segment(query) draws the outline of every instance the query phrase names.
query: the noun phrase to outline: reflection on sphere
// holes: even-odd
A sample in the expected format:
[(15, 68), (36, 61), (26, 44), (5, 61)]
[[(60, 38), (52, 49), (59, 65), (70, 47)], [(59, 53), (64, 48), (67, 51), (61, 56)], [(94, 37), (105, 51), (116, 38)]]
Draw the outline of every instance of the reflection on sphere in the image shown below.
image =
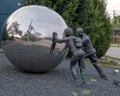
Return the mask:
[(64, 48), (65, 44), (57, 44), (54, 51), (51, 54), (50, 52), (52, 41), (52, 33), (55, 32), (57, 33), (57, 37), (59, 38), (63, 38), (63, 32), (64, 30), (67, 26), (65, 22), (61, 16), (59, 14), (52, 10), (46, 7), (42, 6), (34, 5), (29, 6), (23, 7), (17, 10), (8, 17), (4, 24), (3, 29), (3, 39), (2, 44), (5, 54), (11, 62), (14, 65), (19, 69), (24, 70), (22, 71), (37, 72), (44, 72), (49, 71), (57, 66), (63, 59), (66, 55), (66, 52), (61, 52)]

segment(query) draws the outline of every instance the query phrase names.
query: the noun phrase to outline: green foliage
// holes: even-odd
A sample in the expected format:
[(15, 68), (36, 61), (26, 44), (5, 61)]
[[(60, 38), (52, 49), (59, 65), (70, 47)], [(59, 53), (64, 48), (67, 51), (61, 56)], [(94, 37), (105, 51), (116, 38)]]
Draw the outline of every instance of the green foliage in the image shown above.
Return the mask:
[(90, 37), (95, 48), (97, 52), (97, 56), (99, 57), (103, 56), (108, 48), (109, 48), (111, 39), (111, 27), (110, 18), (107, 16), (106, 11), (106, 5), (104, 1), (105, 0), (27, 0), (25, 1), (30, 1), (32, 2), (28, 4), (34, 4), (43, 5), (53, 9), (54, 10), (60, 14), (65, 20), (69, 27), (72, 27), (74, 30), (79, 27), (83, 27), (85, 31)]
[(113, 21), (114, 24), (120, 24), (120, 16), (118, 15), (119, 16), (114, 16)]
[(113, 16), (115, 17), (111, 20), (113, 21), (112, 24), (113, 28), (118, 27), (120, 26), (120, 16), (119, 15), (117, 16)]
[[(106, 11), (106, 3), (105, 5), (104, 0), (80, 0), (80, 1), (85, 3), (81, 3), (83, 4), (78, 6), (77, 13), (79, 13), (77, 18), (76, 18), (79, 24), (77, 25), (82, 25), (79, 27), (83, 27), (85, 29), (85, 33), (87, 33), (90, 37), (95, 48), (97, 52), (97, 56), (99, 57), (103, 56), (109, 47), (110, 46), (111, 36), (111, 27), (112, 27), (110, 22), (110, 18), (107, 16)], [(79, 8), (80, 6), (82, 7), (80, 8)], [(82, 15), (79, 15), (80, 14)]]
[(106, 9), (106, 3), (105, 5), (104, 0), (101, 0), (101, 2), (98, 1), (98, 8), (97, 6), (98, 14), (96, 16), (96, 21), (97, 19), (96, 25), (98, 25), (96, 28), (95, 34), (96, 32), (98, 36), (99, 35), (94, 42), (95, 42), (94, 45), (97, 51), (97, 56), (101, 57), (102, 56), (106, 53), (107, 49), (110, 47), (111, 39), (112, 26), (110, 22), (110, 18), (108, 16), (107, 18)]

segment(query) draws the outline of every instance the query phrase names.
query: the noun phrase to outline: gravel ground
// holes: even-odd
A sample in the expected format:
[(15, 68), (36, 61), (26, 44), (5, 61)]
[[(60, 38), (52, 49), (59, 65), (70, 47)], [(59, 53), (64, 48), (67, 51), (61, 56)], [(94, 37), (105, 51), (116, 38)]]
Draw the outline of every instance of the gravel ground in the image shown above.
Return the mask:
[(71, 62), (67, 59), (65, 60), (58, 66), (53, 70), (47, 73), (43, 74), (37, 73), (39, 74), (25, 73), (21, 72), (14, 67), (7, 59), (4, 54), (0, 54), (0, 96), (120, 96), (120, 86), (114, 85), (113, 82), (114, 78), (120, 79), (120, 77), (114, 75), (114, 69), (107, 68), (103, 68), (104, 71), (107, 75), (109, 79), (110, 80), (103, 80), (101, 79), (96, 71), (91, 64), (86, 65), (87, 80), (87, 84), (86, 85), (82, 85), (81, 78), (78, 78), (78, 79), (75, 83), (71, 75), (71, 73), (69, 67), (69, 62)]

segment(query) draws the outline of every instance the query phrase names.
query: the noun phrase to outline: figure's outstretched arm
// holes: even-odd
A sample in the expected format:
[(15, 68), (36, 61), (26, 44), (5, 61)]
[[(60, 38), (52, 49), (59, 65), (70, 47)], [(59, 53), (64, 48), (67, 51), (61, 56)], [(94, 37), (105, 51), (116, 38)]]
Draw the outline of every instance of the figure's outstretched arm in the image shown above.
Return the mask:
[(66, 37), (62, 39), (60, 39), (56, 38), (56, 42), (59, 43), (66, 43), (69, 39), (70, 38)]
[(64, 54), (66, 51), (68, 47), (66, 42), (64, 49), (63, 47), (62, 51), (59, 52), (59, 54)]
[(58, 39), (57, 37), (57, 33), (55, 32), (53, 32), (52, 37), (52, 42), (50, 50), (50, 52), (51, 54), (54, 50), (56, 46), (56, 43), (66, 43), (68, 41), (68, 37), (62, 39)]

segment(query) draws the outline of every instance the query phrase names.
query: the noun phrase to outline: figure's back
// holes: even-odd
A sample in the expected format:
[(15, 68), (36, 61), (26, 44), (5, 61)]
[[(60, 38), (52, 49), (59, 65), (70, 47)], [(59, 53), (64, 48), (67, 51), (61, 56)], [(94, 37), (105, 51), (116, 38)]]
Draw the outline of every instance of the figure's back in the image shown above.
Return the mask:
[(67, 45), (72, 53), (76, 51), (78, 49), (76, 48), (81, 48), (82, 46), (81, 39), (77, 37), (73, 36), (69, 36), (71, 37), (67, 37), (69, 38), (67, 44)]

